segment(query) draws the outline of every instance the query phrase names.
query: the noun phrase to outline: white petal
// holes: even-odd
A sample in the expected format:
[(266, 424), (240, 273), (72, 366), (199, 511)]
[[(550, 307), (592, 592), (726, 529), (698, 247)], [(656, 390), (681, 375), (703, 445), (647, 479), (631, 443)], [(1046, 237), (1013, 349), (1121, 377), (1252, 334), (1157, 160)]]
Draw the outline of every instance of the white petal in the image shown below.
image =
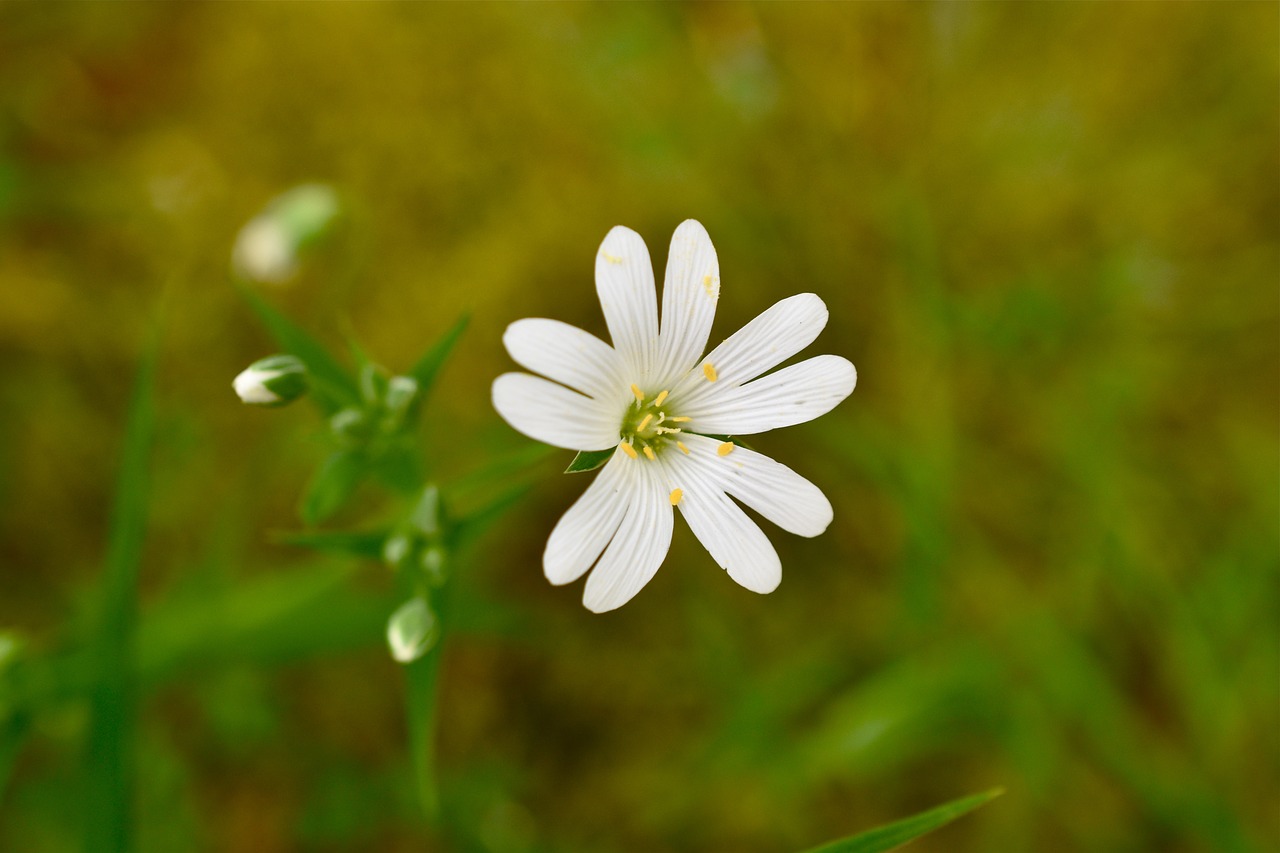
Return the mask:
[(694, 534), (720, 566), (741, 586), (758, 593), (770, 593), (779, 585), (781, 577), (781, 563), (776, 551), (761, 529), (725, 493), (714, 481), (702, 460), (666, 453), (662, 460), (669, 487), (682, 489), (683, 494), (678, 506)]
[(637, 374), (630, 381), (646, 382), (656, 354), (658, 331), (656, 290), (649, 253), (642, 239), (635, 231), (617, 225), (607, 235), (597, 254), (595, 271), (597, 291), (614, 346), (628, 366)]
[(612, 406), (582, 395), (542, 378), (522, 373), (508, 373), (498, 377), (492, 385), (492, 401), (496, 410), (513, 428), (530, 437), (558, 447), (579, 450), (602, 450), (618, 444), (620, 423)]
[(587, 489), (560, 519), (550, 535), (543, 557), (544, 574), (552, 584), (561, 585), (576, 581), (592, 566), (616, 532), (632, 495), (625, 487), (624, 467), (629, 460), (618, 450), (614, 457), (607, 463)]
[(830, 503), (818, 487), (788, 467), (762, 454), (743, 447), (736, 447), (727, 456), (719, 456), (716, 451), (721, 442), (701, 436), (689, 435), (683, 439), (690, 451), (689, 461), (700, 466), (716, 485), (747, 506), (786, 531), (805, 537), (813, 537), (823, 533), (832, 521), (833, 511)]
[(630, 398), (629, 381), (620, 356), (612, 347), (587, 332), (557, 320), (535, 318), (519, 320), (509, 325), (502, 339), (511, 357), (525, 368), (597, 399), (614, 400)]
[(703, 353), (710, 333), (720, 289), (719, 265), (715, 250), (707, 233), (701, 224), (694, 220), (686, 220), (677, 229), (671, 241), (664, 282), (658, 364), (654, 368), (653, 382), (668, 386), (695, 366)]
[(700, 362), (714, 366), (718, 379), (708, 383), (702, 369), (691, 371), (672, 393), (687, 407), (709, 399), (711, 395), (750, 381), (799, 352), (813, 342), (828, 322), (828, 309), (816, 294), (806, 293), (783, 299), (756, 317), (718, 346)]
[(619, 460), (631, 498), (618, 530), (586, 582), (583, 603), (588, 609), (598, 613), (616, 609), (634, 597), (655, 574), (669, 550), (673, 526), (673, 514), (668, 491), (665, 487), (657, 465), (643, 459), (632, 460), (625, 457)]
[(809, 421), (828, 412), (851, 393), (856, 383), (856, 369), (847, 359), (832, 355), (821, 355), (788, 367), (741, 386), (707, 396), (698, 403), (681, 404), (681, 414), (693, 418), (688, 429), (702, 433), (738, 435), (753, 434)]

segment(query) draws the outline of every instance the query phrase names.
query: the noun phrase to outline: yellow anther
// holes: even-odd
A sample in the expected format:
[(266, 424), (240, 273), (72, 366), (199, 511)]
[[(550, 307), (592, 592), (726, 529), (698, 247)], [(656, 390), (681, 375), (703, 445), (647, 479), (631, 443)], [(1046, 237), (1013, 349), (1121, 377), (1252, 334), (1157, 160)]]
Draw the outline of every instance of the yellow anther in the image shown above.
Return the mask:
[(682, 442), (678, 441), (676, 443), (678, 448), (686, 455), (690, 454), (690, 452), (686, 445)]
[(717, 447), (717, 455), (722, 456), (726, 456), (734, 450), (735, 446), (732, 442), (724, 442)]
[(645, 416), (637, 427), (635, 432), (643, 432), (646, 427), (653, 418), (652, 412), (645, 415)]
[(669, 390), (665, 390), (660, 392), (653, 402), (653, 406), (660, 406), (665, 400), (669, 394)]
[(685, 416), (674, 416), (669, 419), (673, 422), (680, 423), (689, 422), (692, 418)]
[(632, 392), (639, 402), (643, 402), (644, 398), (644, 394), (636, 384), (631, 384), (630, 388)]
[(656, 457), (652, 447), (646, 445), (643, 449), (644, 455), (651, 461), (656, 461)]
[(602, 251), (602, 257), (608, 262), (612, 264), (621, 264), (625, 260), (621, 257), (612, 255)]
[(631, 444), (627, 442), (621, 442), (619, 446), (627, 456), (633, 459), (637, 459), (637, 452)]
[(718, 290), (714, 276), (709, 274), (704, 276), (703, 283), (704, 288), (708, 296), (715, 297)]
[(671, 490), (670, 497), (670, 502), (672, 506), (676, 506), (681, 502), (683, 495), (682, 490), (678, 488)]
[(705, 363), (703, 366), (703, 371), (705, 376), (709, 382), (714, 382), (717, 380), (718, 376), (716, 369), (711, 363)]

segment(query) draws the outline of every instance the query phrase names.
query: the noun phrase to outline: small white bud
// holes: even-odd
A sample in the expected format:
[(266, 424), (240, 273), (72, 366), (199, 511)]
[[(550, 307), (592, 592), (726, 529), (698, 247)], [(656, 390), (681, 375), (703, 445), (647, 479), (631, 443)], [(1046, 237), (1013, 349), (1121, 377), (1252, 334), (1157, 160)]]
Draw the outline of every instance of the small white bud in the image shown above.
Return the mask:
[(388, 382), (384, 398), (384, 404), (388, 414), (395, 425), (401, 423), (418, 393), (418, 384), (416, 380), (407, 376), (392, 376)]
[(259, 360), (240, 373), (233, 381), (234, 391), (245, 404), (263, 406), (280, 406), (285, 405), (302, 396), (307, 391), (307, 374), (305, 366), (297, 357), (286, 355), (276, 355)]
[(242, 277), (250, 280), (272, 284), (280, 284), (291, 278), (297, 270), (297, 258), (294, 245), (281, 222), (269, 216), (261, 215), (253, 219), (243, 227), (237, 236), (233, 250), (232, 263), (236, 270)]
[(397, 568), (408, 555), (413, 546), (413, 541), (409, 535), (399, 533), (387, 538), (383, 547), (382, 556), (385, 563), (392, 568)]
[(337, 196), (330, 187), (320, 184), (306, 184), (294, 188), (273, 199), (262, 212), (249, 221), (237, 235), (232, 254), (232, 263), (236, 272), (245, 279), (271, 284), (282, 284), (297, 273), (300, 249), (320, 239), (338, 216), (340, 208)]
[(414, 597), (399, 607), (389, 619), (387, 629), (387, 640), (392, 657), (398, 662), (405, 664), (410, 663), (426, 654), (434, 646), (439, 634), (437, 619), (426, 601), (421, 597)]

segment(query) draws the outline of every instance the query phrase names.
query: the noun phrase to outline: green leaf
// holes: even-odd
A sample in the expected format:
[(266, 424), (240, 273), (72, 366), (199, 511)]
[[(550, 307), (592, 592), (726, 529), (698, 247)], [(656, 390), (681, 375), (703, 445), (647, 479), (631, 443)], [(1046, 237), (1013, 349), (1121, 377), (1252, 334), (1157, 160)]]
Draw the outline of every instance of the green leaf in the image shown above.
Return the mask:
[(154, 423), (153, 385), (160, 339), (158, 326), (139, 365), (128, 413), (122, 457), (111, 516), (102, 590), (103, 612), (91, 655), (100, 680), (89, 695), (90, 722), (85, 760), (86, 786), (82, 813), (84, 817), (85, 849), (97, 851), (124, 851), (130, 847), (132, 831), (130, 816), (133, 804), (133, 740), (135, 697), (133, 666), (138, 577), (147, 520), (148, 462)]
[(324, 521), (340, 508), (354, 490), (367, 470), (367, 460), (363, 454), (355, 450), (339, 450), (332, 454), (320, 467), (308, 488), (300, 508), (301, 516), (305, 524), (312, 526)]
[(346, 407), (357, 407), (360, 401), (358, 388), (354, 379), (335, 359), (321, 343), (247, 287), (241, 287), (241, 293), (282, 350), (297, 357), (306, 364), (312, 385), (312, 397), (327, 415)]
[(455, 322), (418, 361), (407, 374), (418, 382), (417, 405), (421, 405), (430, 392), (444, 363), (467, 327), (470, 317), (468, 313), (464, 313)]
[(614, 447), (603, 450), (595, 451), (580, 451), (565, 470), (565, 474), (587, 472), (595, 470), (607, 463), (614, 453)]
[(307, 548), (320, 552), (361, 557), (371, 559), (380, 559), (386, 539), (390, 534), (389, 529), (366, 531), (288, 531), (275, 534), (274, 539), (283, 544)]
[(857, 835), (834, 841), (810, 849), (807, 853), (880, 853), (894, 849), (947, 824), (983, 805), (1003, 793), (1003, 789), (997, 788), (985, 792), (958, 799), (902, 820), (866, 831)]

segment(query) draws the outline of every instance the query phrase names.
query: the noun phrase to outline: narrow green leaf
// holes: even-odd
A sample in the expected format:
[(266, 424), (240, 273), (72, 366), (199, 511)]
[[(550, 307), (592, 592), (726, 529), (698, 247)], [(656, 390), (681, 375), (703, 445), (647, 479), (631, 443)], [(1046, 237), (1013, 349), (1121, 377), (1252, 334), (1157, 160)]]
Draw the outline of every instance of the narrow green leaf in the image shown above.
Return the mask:
[(565, 470), (565, 474), (587, 472), (595, 470), (603, 466), (612, 456), (615, 448), (609, 448), (604, 450), (594, 451), (580, 451)]
[(315, 525), (325, 520), (340, 508), (357, 486), (367, 469), (367, 461), (364, 455), (358, 451), (345, 449), (334, 452), (320, 467), (308, 488), (300, 508), (300, 513), (305, 525)]
[(242, 287), (241, 292), (252, 309), (283, 351), (301, 359), (308, 368), (312, 389), (312, 397), (326, 414), (331, 414), (345, 407), (359, 406), (359, 391), (354, 379), (316, 339), (247, 287)]
[(849, 837), (824, 844), (811, 849), (806, 853), (884, 853), (943, 826), (983, 805), (1004, 792), (1002, 788), (997, 788), (985, 792), (958, 799), (910, 817)]
[(354, 556), (371, 559), (380, 559), (385, 541), (390, 534), (389, 529), (365, 531), (288, 531), (275, 534), (274, 539), (283, 544), (311, 549), (319, 552)]
[(417, 381), (418, 387), (417, 405), (421, 405), (430, 392), (444, 363), (467, 327), (470, 317), (468, 313), (464, 313), (455, 322), (418, 361), (411, 369), (408, 375)]
[(133, 792), (132, 764), (135, 693), (133, 661), (137, 584), (146, 525), (148, 486), (148, 460), (154, 420), (153, 386), (159, 342), (158, 328), (141, 359), (132, 394), (110, 523), (102, 591), (103, 611), (92, 655), (100, 680), (89, 696), (90, 722), (85, 760), (86, 786), (83, 806), (85, 849), (95, 851), (124, 851), (130, 847)]

